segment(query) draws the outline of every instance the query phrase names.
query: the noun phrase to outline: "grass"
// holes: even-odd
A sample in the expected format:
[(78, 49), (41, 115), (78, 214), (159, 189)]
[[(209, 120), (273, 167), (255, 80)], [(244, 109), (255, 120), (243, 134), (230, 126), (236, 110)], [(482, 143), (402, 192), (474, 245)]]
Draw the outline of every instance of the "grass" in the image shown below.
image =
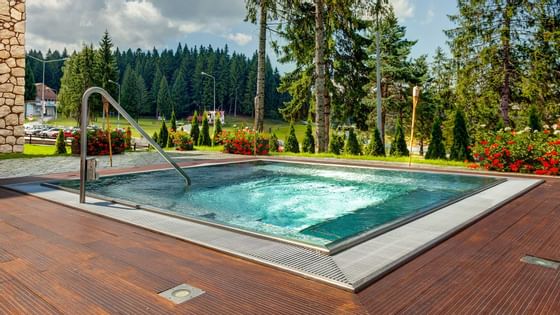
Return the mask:
[[(10, 159), (27, 158), (33, 158), (44, 157), (55, 156), (56, 147), (52, 145), (42, 145), (24, 144), (24, 153), (8, 153), (0, 154), (0, 160)], [(65, 154), (70, 156), (70, 153)], [(70, 151), (68, 147), (68, 152)]]

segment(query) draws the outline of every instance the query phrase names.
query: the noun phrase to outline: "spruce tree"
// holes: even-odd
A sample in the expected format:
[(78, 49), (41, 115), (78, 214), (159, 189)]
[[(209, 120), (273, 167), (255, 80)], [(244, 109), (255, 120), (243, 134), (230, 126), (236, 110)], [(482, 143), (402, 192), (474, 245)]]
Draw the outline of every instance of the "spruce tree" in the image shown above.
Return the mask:
[(270, 139), (269, 142), (269, 148), (270, 152), (278, 152), (278, 136), (277, 138), (276, 134), (273, 134)]
[(168, 135), (168, 130), (166, 126), (165, 120), (162, 120), (162, 123), (158, 137), (158, 143), (162, 148), (166, 147), (168, 141), (169, 133)]
[(329, 152), (334, 154), (336, 155), (340, 155), (343, 149), (344, 145), (344, 141), (343, 137), (338, 134), (338, 133), (334, 131), (332, 132), (331, 133), (331, 137), (329, 143)]
[(542, 123), (537, 109), (534, 105), (530, 107), (529, 111), (528, 122), (528, 126), (533, 130), (541, 131), (542, 129)]
[(171, 122), (171, 127), (170, 127), (172, 132), (176, 132), (177, 130), (177, 124), (175, 111), (173, 110), (171, 115), (171, 119), (170, 124)]
[(60, 128), (56, 141), (56, 145), (55, 143), (56, 149), (55, 154), (59, 155), (62, 154), (67, 154), (66, 144), (65, 140), (64, 131), (61, 129)]
[(315, 153), (315, 141), (313, 136), (312, 125), (312, 120), (308, 119), (305, 135), (303, 141), (302, 147), (302, 151), (308, 153)]
[[(152, 139), (153, 139), (155, 143), (159, 144), (159, 139), (157, 131), (154, 131), (153, 136), (152, 134)], [(148, 149), (150, 149), (150, 146), (148, 146)]]
[(199, 137), (198, 145), (201, 146), (209, 146), (212, 144), (209, 132), (209, 127), (208, 116), (206, 112), (203, 113), (203, 118), (201, 131)]
[(290, 125), (290, 132), (287, 139), (285, 146), (285, 152), (299, 153), (300, 152), (299, 143), (296, 136), (294, 127), (293, 122)]
[(378, 128), (375, 128), (368, 145), (366, 153), (371, 156), (385, 156), (385, 147), (381, 139), (380, 133)]
[(457, 161), (472, 161), (473, 159), (471, 153), (469, 149), (470, 141), (467, 129), (465, 118), (463, 113), (460, 109), (455, 112), (453, 132), (453, 141), (452, 146), (450, 152), (450, 159)]
[(440, 118), (438, 116), (434, 122), (432, 127), (431, 138), (429, 146), (427, 152), (425, 156), (426, 159), (447, 159), (445, 146), (443, 140), (443, 136), (441, 127), (442, 123)]
[(27, 66), (26, 68), (25, 66), (25, 89), (24, 96), (25, 100), (35, 100), (36, 96), (36, 92), (35, 80), (33, 72), (31, 67)]
[(350, 128), (348, 137), (344, 146), (344, 152), (345, 154), (356, 155), (361, 155), (362, 153), (362, 149), (353, 128)]
[(191, 122), (191, 128), (190, 135), (196, 145), (198, 145), (198, 142), (200, 134), (200, 130), (198, 120), (198, 113), (199, 112), (195, 111)]
[(221, 144), (221, 140), (220, 139), (222, 132), (222, 126), (220, 116), (219, 112), (218, 114), (217, 112), (214, 120), (213, 139), (212, 137), (213, 144)]
[(158, 92), (157, 103), (158, 110), (159, 114), (163, 117), (169, 117), (168, 115), (172, 111), (174, 107), (172, 98), (169, 90), (167, 78), (163, 75)]
[(397, 156), (395, 157), (403, 156), (407, 156), (409, 155), (409, 151), (407, 147), (405, 139), (404, 130), (401, 123), (400, 118), (398, 118), (396, 122), (395, 131), (395, 133), (393, 141), (391, 144), (390, 153), (391, 156)]

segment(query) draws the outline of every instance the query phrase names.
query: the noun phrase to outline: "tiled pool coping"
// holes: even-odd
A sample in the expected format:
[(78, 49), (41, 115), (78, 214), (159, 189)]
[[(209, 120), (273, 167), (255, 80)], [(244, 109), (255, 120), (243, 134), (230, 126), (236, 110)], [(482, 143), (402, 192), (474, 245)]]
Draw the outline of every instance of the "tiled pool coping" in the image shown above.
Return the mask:
[(507, 178), (507, 181), (383, 234), (334, 255), (329, 255), (295, 245), (288, 244), (186, 220), (147, 210), (116, 204), (93, 198), (88, 198), (88, 204), (79, 204), (77, 196), (72, 193), (43, 186), (39, 183), (10, 185), (6, 187), (78, 209), (141, 227), (254, 261), (306, 277), (316, 279), (347, 290), (356, 291), (432, 247), (506, 203), (540, 184), (541, 180), (518, 178)]

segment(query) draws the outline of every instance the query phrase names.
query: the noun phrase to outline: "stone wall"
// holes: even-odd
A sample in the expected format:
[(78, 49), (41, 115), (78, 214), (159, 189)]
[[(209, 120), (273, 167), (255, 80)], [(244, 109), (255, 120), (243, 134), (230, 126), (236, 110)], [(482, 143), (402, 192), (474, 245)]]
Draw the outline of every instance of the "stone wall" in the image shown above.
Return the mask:
[(25, 0), (0, 0), (0, 153), (19, 152), (23, 152), (24, 136), (24, 98), (25, 76)]

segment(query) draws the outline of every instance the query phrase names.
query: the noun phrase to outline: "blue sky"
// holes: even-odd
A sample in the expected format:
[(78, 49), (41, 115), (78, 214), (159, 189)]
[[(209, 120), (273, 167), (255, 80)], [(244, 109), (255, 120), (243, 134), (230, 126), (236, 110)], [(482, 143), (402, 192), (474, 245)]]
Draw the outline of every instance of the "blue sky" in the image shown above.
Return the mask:
[[(175, 49), (180, 41), (190, 46), (211, 44), (215, 47), (223, 47), (226, 43), (232, 51), (236, 51), (250, 55), (257, 49), (257, 26), (243, 21), (245, 13), (244, 0), (91, 0), (85, 1), (63, 0), (27, 0), (27, 49), (62, 49), (66, 47), (71, 51), (79, 48), (84, 43), (97, 43), (104, 30), (108, 29), (116, 45), (121, 48), (134, 48), (150, 49), (154, 47)], [(446, 47), (446, 37), (441, 30), (453, 27), (446, 15), (455, 13), (457, 3), (453, 0), (390, 0), (401, 23), (407, 27), (407, 38), (418, 41), (412, 52), (412, 58), (424, 54), (431, 55), (437, 46)], [(279, 65), (280, 70), (288, 70), (289, 66)], [(270, 57), (274, 60), (276, 56), (270, 51)]]

